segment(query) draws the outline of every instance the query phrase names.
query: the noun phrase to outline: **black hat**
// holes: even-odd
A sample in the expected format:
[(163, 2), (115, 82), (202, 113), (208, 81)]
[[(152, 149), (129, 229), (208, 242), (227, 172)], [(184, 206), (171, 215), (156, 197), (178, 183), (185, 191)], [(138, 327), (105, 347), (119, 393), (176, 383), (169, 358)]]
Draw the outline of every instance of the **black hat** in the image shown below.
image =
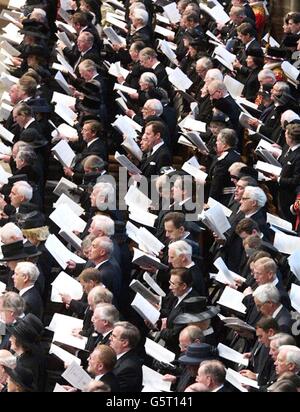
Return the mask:
[(44, 330), (44, 326), (40, 319), (35, 315), (31, 313), (29, 313), (25, 315), (25, 316), (21, 321), (30, 327), (33, 328), (39, 337), (41, 336)]
[(224, 113), (217, 111), (218, 112), (213, 112), (213, 116), (212, 117), (211, 122), (219, 122), (226, 123), (226, 117)]
[(248, 166), (245, 166), (241, 168), (239, 173), (238, 178), (244, 177), (245, 176), (249, 176), (253, 177), (257, 182), (258, 178), (258, 172), (257, 170), (253, 168)]
[(31, 392), (35, 392), (36, 391), (36, 387), (35, 387), (33, 374), (30, 369), (18, 365), (13, 369), (6, 367), (4, 367), (5, 371), (11, 378), (14, 382), (23, 388), (27, 391)]
[(19, 175), (12, 175), (12, 176), (8, 178), (8, 181), (9, 185), (13, 185), (15, 183), (19, 181), (24, 181), (28, 182), (28, 176), (25, 174), (21, 174)]
[(34, 245), (26, 246), (24, 245), (22, 240), (15, 242), (1, 246), (1, 250), (4, 257), (0, 259), (0, 262), (7, 261), (20, 260), (25, 259), (31, 257), (36, 257), (40, 255), (41, 253)]
[(34, 327), (35, 326), (30, 325), (28, 321), (26, 322), (25, 323), (22, 319), (15, 324), (16, 325), (11, 326), (7, 326), (7, 328), (11, 335), (15, 336), (21, 344), (24, 344), (24, 346), (34, 349), (39, 340), (39, 335), (37, 331)]
[(269, 47), (268, 46), (266, 55), (265, 57), (275, 60), (283, 60), (286, 58), (287, 54), (287, 50), (281, 48), (275, 47)]
[(50, 54), (49, 49), (39, 44), (35, 44), (33, 45), (26, 45), (24, 48), (23, 52), (21, 53), (21, 57), (24, 58), (25, 58), (31, 55), (40, 56), (45, 58), (49, 58)]
[(29, 35), (43, 39), (48, 39), (49, 37), (49, 30), (46, 25), (38, 21), (30, 19), (26, 19), (22, 21), (23, 27), (20, 31), (21, 34)]
[(299, 34), (295, 34), (289, 33), (291, 34), (287, 34), (285, 38), (283, 40), (282, 45), (286, 47), (296, 48), (297, 46), (297, 44), (300, 38), (300, 36)]
[(214, 347), (208, 344), (204, 343), (193, 343), (189, 345), (185, 354), (179, 357), (178, 361), (183, 364), (192, 365), (198, 365), (202, 362), (206, 360), (210, 360), (217, 359), (218, 357), (218, 350)]
[(20, 228), (24, 230), (29, 229), (39, 228), (45, 226), (46, 221), (45, 216), (44, 214), (38, 211), (33, 211), (27, 214), (22, 214), (22, 215), (18, 220), (18, 224)]
[(260, 48), (256, 48), (254, 49), (246, 50), (246, 54), (247, 56), (258, 57), (262, 57), (260, 58), (264, 57), (264, 54), (262, 49)]
[(100, 99), (99, 99), (95, 97), (91, 97), (85, 96), (83, 100), (79, 102), (77, 106), (79, 110), (84, 111), (86, 111), (92, 113), (99, 113), (100, 109)]
[(207, 306), (206, 309), (197, 313), (183, 313), (178, 315), (174, 320), (174, 324), (180, 325), (184, 325), (192, 323), (201, 322), (206, 320), (211, 319), (217, 315), (220, 311), (220, 307), (218, 306)]
[(283, 106), (288, 105), (292, 105), (290, 106), (297, 105), (297, 101), (295, 99), (291, 94), (284, 92), (282, 94), (278, 96), (274, 95), (274, 100), (279, 103), (279, 104)]
[(21, 132), (19, 140), (28, 143), (34, 149), (42, 148), (48, 144), (48, 140), (44, 138), (43, 137), (36, 129), (32, 128), (29, 125), (29, 127)]
[(46, 100), (47, 99), (41, 98), (36, 98), (34, 99), (30, 99), (28, 102), (28, 104), (31, 108), (33, 113), (50, 113), (52, 112), (52, 108), (51, 107)]

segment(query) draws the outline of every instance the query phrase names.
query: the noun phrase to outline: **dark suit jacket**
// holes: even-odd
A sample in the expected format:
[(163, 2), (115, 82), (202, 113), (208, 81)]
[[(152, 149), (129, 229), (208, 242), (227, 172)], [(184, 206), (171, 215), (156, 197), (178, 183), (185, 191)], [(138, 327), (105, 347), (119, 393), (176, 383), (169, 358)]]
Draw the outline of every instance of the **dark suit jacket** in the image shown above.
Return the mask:
[(282, 169), (279, 182), (279, 187), (278, 196), (280, 212), (284, 218), (290, 220), (294, 219), (290, 211), (290, 206), (294, 203), (296, 195), (296, 189), (299, 185), (300, 179), (300, 147), (295, 150), (289, 152), (287, 156), (282, 155), (279, 160), (282, 165)]
[(103, 263), (98, 269), (100, 273), (102, 283), (113, 293), (113, 304), (119, 308), (120, 306), (120, 302), (122, 282), (122, 278), (121, 271), (120, 267), (117, 262), (112, 259), (110, 259)]
[(196, 291), (192, 289), (188, 295), (176, 306), (178, 299), (176, 298), (174, 299), (171, 307), (169, 312), (167, 316), (167, 327), (160, 332), (160, 336), (166, 343), (166, 348), (175, 353), (179, 354), (179, 344), (178, 340), (180, 332), (184, 327), (184, 325), (174, 325), (174, 321), (177, 316), (182, 313), (188, 312), (189, 304), (185, 302), (188, 298), (199, 296), (199, 295)]
[(243, 90), (243, 94), (247, 100), (252, 101), (254, 102), (260, 87), (260, 84), (258, 80), (258, 74), (260, 70), (260, 68), (256, 68), (256, 69), (251, 70), (246, 80), (245, 85)]
[(32, 313), (41, 319), (43, 314), (43, 302), (41, 297), (38, 291), (34, 285), (33, 287), (25, 292), (22, 296), (25, 301), (25, 314), (30, 313)]
[(169, 166), (172, 165), (172, 159), (169, 150), (165, 144), (163, 144), (152, 154), (149, 157), (143, 158), (139, 167), (142, 173), (146, 178), (150, 179), (152, 175), (159, 175), (160, 173), (160, 169), (165, 166)]
[(120, 392), (141, 392), (142, 388), (143, 375), (142, 372), (142, 362), (140, 358), (136, 354), (132, 349), (118, 359), (116, 364), (113, 370), (113, 372), (119, 381), (120, 387)]
[(219, 160), (217, 157), (214, 160), (209, 171), (210, 189), (209, 193), (209, 197), (211, 197), (227, 206), (231, 196), (234, 190), (234, 186), (231, 180), (230, 175), (228, 171), (229, 167), (234, 163), (240, 160), (240, 155), (232, 148), (227, 151), (227, 154), (224, 153), (225, 157)]
[(291, 332), (291, 327), (293, 322), (291, 316), (291, 315), (287, 308), (283, 306), (279, 312), (275, 317), (276, 322), (277, 321), (280, 331), (286, 333), (290, 334)]
[(120, 392), (120, 386), (119, 381), (115, 374), (114, 373), (110, 371), (103, 375), (99, 380), (103, 382), (108, 385), (111, 389), (111, 392)]

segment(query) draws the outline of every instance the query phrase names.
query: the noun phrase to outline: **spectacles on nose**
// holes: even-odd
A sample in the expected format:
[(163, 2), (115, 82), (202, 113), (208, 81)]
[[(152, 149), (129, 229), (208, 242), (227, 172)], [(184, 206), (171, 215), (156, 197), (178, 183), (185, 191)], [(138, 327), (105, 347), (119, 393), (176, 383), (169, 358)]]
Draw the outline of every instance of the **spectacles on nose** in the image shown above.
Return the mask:
[(175, 283), (171, 281), (169, 281), (169, 284), (173, 286), (177, 287), (183, 284), (181, 283), (183, 282), (177, 283)]
[(247, 197), (243, 197), (240, 199), (244, 201), (245, 200), (249, 200), (251, 198)]

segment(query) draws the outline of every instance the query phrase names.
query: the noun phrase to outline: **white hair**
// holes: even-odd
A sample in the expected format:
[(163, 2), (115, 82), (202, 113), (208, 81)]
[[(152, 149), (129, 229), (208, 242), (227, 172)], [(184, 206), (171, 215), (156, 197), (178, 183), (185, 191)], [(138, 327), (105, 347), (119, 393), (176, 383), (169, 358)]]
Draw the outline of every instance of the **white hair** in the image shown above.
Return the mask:
[(115, 228), (115, 224), (113, 220), (109, 217), (104, 215), (95, 215), (93, 218), (94, 226), (95, 224), (96, 229), (100, 229), (105, 235), (109, 237), (113, 235), (114, 235)]
[(147, 83), (151, 83), (154, 85), (152, 86), (157, 86), (157, 78), (155, 74), (150, 72), (145, 72), (140, 76), (140, 80), (143, 82)]
[(207, 84), (215, 80), (223, 81), (223, 76), (222, 72), (218, 69), (214, 68), (213, 69), (209, 69), (206, 74), (205, 79), (205, 83)]
[(0, 229), (0, 233), (1, 241), (4, 244), (9, 244), (14, 242), (18, 240), (23, 240), (23, 235), (21, 230), (17, 225), (12, 222), (10, 222), (6, 224)]
[(107, 321), (112, 327), (115, 323), (119, 321), (119, 312), (114, 305), (106, 303), (98, 303), (94, 311), (94, 313), (98, 313), (101, 319)]
[(19, 181), (17, 182), (12, 186), (16, 188), (19, 195), (23, 196), (26, 200), (26, 201), (30, 201), (32, 199), (33, 193), (33, 189), (28, 182), (24, 181)]
[(37, 17), (40, 17), (45, 20), (47, 15), (46, 14), (45, 10), (44, 10), (40, 8), (34, 8), (30, 15), (30, 19), (31, 17), (32, 19), (33, 15)]
[[(103, 204), (107, 205), (107, 209), (108, 208), (115, 203), (115, 189), (111, 183), (105, 182), (99, 182), (97, 185), (96, 205), (98, 209), (102, 209)], [(105, 199), (104, 201), (102, 200)]]
[(293, 363), (299, 371), (300, 367), (300, 348), (297, 347), (292, 345), (282, 345), (279, 349), (279, 353), (283, 351), (286, 355), (286, 363)]
[(265, 193), (261, 188), (252, 186), (247, 186), (245, 189), (244, 194), (245, 198), (247, 195), (251, 200), (255, 200), (257, 202), (257, 206), (260, 208), (261, 208), (266, 204), (267, 200), (266, 194)]
[(137, 8), (132, 12), (132, 16), (137, 19), (142, 21), (142, 24), (146, 25), (147, 24), (149, 19), (149, 15), (147, 11), (141, 8)]
[(192, 256), (192, 246), (185, 241), (184, 240), (180, 240), (174, 242), (169, 245), (169, 251), (171, 248), (174, 252), (176, 256), (176, 257), (180, 255)]
[(161, 102), (157, 99), (149, 99), (147, 102), (148, 107), (152, 110), (154, 110), (156, 115), (159, 116), (163, 113), (163, 107)]
[(276, 82), (276, 78), (274, 72), (272, 70), (268, 69), (262, 69), (258, 74), (258, 80), (261, 81), (266, 78), (271, 78), (274, 83)]
[(282, 113), (281, 118), (281, 125), (282, 123), (283, 127), (285, 122), (290, 123), (295, 120), (300, 120), (300, 119), (299, 115), (292, 110), (289, 109)]
[(109, 256), (111, 256), (113, 252), (113, 243), (111, 239), (109, 237), (105, 236), (102, 236), (95, 239), (101, 248), (103, 248)]
[(280, 302), (280, 295), (278, 289), (272, 283), (268, 283), (263, 285), (258, 286), (256, 290), (253, 293), (253, 297), (260, 301), (263, 304), (267, 302), (271, 302), (276, 304)]
[(28, 276), (28, 277), (31, 283), (34, 284), (38, 278), (39, 274), (40, 273), (38, 268), (34, 263), (30, 262), (18, 262), (14, 271), (19, 270), (23, 275)]

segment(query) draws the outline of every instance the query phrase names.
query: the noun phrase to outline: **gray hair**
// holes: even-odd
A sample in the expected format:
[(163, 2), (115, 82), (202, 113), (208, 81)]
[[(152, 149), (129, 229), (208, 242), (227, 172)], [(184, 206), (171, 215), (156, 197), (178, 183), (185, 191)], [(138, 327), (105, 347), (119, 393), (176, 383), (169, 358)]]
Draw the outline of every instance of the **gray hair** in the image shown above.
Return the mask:
[(204, 68), (202, 69), (208, 70), (213, 68), (213, 63), (211, 59), (207, 57), (201, 57), (201, 58), (197, 60), (196, 64)]
[(17, 182), (12, 186), (16, 188), (19, 195), (23, 196), (26, 200), (26, 201), (30, 201), (32, 199), (33, 193), (33, 189), (28, 182), (24, 181), (19, 181)]
[(13, 292), (5, 292), (0, 298), (0, 299), (2, 303), (2, 307), (3, 309), (7, 309), (13, 311), (15, 317), (18, 317), (24, 313), (25, 307), (25, 302), (23, 298), (17, 293)]
[(300, 348), (296, 347), (298, 346), (290, 345), (284, 345), (279, 348), (279, 353), (281, 352), (285, 352), (286, 354), (286, 363), (293, 363), (296, 367), (298, 371), (300, 368)]
[(286, 333), (278, 333), (270, 337), (269, 338), (270, 341), (274, 342), (276, 349), (279, 349), (281, 346), (286, 345), (293, 346), (297, 346), (296, 343), (296, 342), (293, 336)]
[(147, 83), (151, 83), (153, 86), (157, 86), (157, 78), (155, 74), (150, 72), (144, 72), (140, 77), (140, 81)]
[(0, 365), (8, 368), (13, 369), (16, 367), (16, 357), (10, 352), (7, 350), (3, 349), (1, 350), (0, 351)]
[(113, 294), (106, 288), (103, 286), (99, 285), (97, 286), (96, 286), (89, 292), (88, 297), (92, 302), (93, 305), (95, 306), (99, 304), (105, 303), (106, 304), (111, 304), (113, 299)]
[(278, 289), (272, 283), (268, 283), (263, 285), (258, 286), (256, 290), (253, 293), (253, 297), (257, 299), (262, 303), (271, 302), (277, 305), (280, 301), (280, 295)]
[(204, 369), (204, 373), (212, 377), (214, 383), (219, 385), (224, 384), (226, 375), (226, 370), (222, 362), (221, 362), (217, 360), (208, 360), (201, 362), (200, 367)]
[(262, 208), (266, 203), (267, 202), (267, 198), (265, 193), (260, 187), (248, 186), (245, 188), (244, 195), (250, 197), (251, 200), (255, 200), (257, 203), (258, 208)]
[(219, 90), (223, 92), (227, 92), (227, 90), (226, 86), (223, 81), (219, 80), (213, 80), (212, 82), (208, 84), (208, 88), (210, 93)]
[(192, 246), (185, 241), (183, 240), (179, 240), (174, 242), (169, 245), (169, 250), (173, 250), (176, 256), (176, 257), (180, 255), (192, 256)]
[(110, 217), (103, 215), (95, 215), (92, 219), (97, 229), (100, 229), (105, 235), (109, 237), (113, 235), (114, 235), (115, 229), (115, 223)]
[(258, 74), (258, 80), (261, 81), (266, 78), (271, 78), (274, 84), (276, 82), (276, 78), (274, 72), (272, 70), (268, 69), (262, 69)]
[(24, 150), (22, 147), (18, 152), (16, 158), (17, 159), (24, 161), (25, 163), (29, 165), (33, 163), (37, 158), (36, 153), (32, 150), (27, 150), (29, 149)]
[(223, 81), (223, 76), (222, 72), (219, 69), (213, 68), (207, 71), (205, 78), (205, 83), (208, 84), (213, 81), (216, 80)]
[(15, 271), (18, 270), (24, 275), (28, 277), (30, 282), (33, 284), (36, 282), (40, 273), (38, 268), (34, 263), (30, 262), (18, 262), (16, 266)]
[(107, 321), (112, 327), (115, 323), (119, 321), (119, 312), (114, 305), (105, 303), (98, 303), (94, 311), (94, 314), (97, 310), (97, 312), (101, 318), (101, 319)]
[(157, 99), (149, 99), (147, 102), (147, 104), (148, 108), (154, 111), (157, 116), (160, 116), (163, 112), (163, 107), (161, 102)]
[(135, 8), (132, 13), (132, 16), (137, 19), (141, 21), (142, 23), (142, 24), (146, 25), (147, 24), (149, 19), (149, 15), (147, 11), (141, 8)]
[(290, 93), (290, 86), (285, 82), (281, 81), (277, 81), (276, 84), (280, 90), (280, 92)]
[(113, 252), (113, 243), (111, 239), (109, 237), (105, 236), (100, 236), (102, 237), (98, 237), (93, 241), (96, 241), (98, 246), (99, 246), (105, 250), (109, 257), (110, 256), (111, 256)]
[(219, 131), (217, 138), (221, 140), (222, 143), (229, 146), (230, 147), (236, 147), (238, 141), (237, 136), (235, 130), (229, 128), (225, 128)]
[(23, 236), (22, 231), (17, 225), (12, 222), (10, 222), (6, 224), (0, 229), (0, 233), (1, 241), (4, 244), (9, 244), (14, 242), (18, 240), (23, 240)]
[(193, 325), (188, 325), (179, 333), (187, 335), (191, 343), (196, 342), (194, 341), (199, 340), (201, 341), (204, 337), (204, 336), (203, 332), (199, 326)]
[(128, 346), (132, 349), (134, 349), (138, 344), (140, 340), (140, 333), (136, 326), (135, 326), (129, 322), (125, 321), (119, 321), (121, 322), (117, 322), (114, 324), (114, 328), (119, 327), (121, 327), (123, 330), (121, 334), (120, 338), (128, 341)]
[[(103, 210), (103, 205), (105, 205), (106, 209), (110, 209), (110, 205), (113, 205), (115, 202), (115, 189), (112, 185), (111, 183), (105, 182), (99, 182), (96, 188), (97, 192), (96, 199), (96, 205), (99, 210)], [(103, 196), (105, 199), (104, 203), (103, 201)], [(95, 190), (95, 185), (94, 188)]]

